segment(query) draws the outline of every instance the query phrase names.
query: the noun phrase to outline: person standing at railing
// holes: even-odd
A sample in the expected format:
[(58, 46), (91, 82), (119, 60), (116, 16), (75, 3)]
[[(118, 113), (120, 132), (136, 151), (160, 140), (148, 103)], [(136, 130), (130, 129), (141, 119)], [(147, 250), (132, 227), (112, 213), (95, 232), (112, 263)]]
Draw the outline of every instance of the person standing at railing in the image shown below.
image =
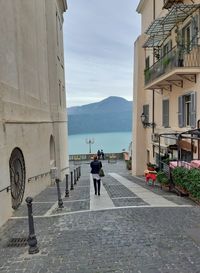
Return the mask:
[(101, 157), (103, 161), (104, 159), (104, 153), (102, 149), (101, 150)]

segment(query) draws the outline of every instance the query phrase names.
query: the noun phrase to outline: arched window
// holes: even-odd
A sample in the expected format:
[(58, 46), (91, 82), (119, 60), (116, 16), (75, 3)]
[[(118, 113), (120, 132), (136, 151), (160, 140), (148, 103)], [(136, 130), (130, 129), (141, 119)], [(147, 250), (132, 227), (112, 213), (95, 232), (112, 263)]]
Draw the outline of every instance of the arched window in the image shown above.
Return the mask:
[(12, 201), (12, 207), (13, 209), (17, 209), (22, 202), (24, 194), (25, 188), (25, 176), (26, 178), (25, 164), (24, 157), (22, 152), (18, 147), (14, 148), (12, 152), (9, 160), (10, 178), (11, 191)]

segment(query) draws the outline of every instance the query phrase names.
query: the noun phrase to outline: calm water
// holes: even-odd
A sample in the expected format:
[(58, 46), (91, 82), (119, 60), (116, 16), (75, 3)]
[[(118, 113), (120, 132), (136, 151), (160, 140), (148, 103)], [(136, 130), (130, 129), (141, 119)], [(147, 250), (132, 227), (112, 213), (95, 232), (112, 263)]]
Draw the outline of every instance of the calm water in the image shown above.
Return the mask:
[(86, 144), (86, 140), (93, 139), (94, 139), (94, 144), (91, 145), (91, 151), (92, 153), (96, 153), (98, 149), (102, 150), (106, 153), (110, 153), (121, 152), (123, 148), (127, 151), (132, 138), (132, 133), (130, 132), (114, 132), (110, 133), (102, 133), (86, 134), (70, 135), (68, 139), (69, 153), (70, 155), (75, 154), (82, 154), (89, 153), (89, 144)]

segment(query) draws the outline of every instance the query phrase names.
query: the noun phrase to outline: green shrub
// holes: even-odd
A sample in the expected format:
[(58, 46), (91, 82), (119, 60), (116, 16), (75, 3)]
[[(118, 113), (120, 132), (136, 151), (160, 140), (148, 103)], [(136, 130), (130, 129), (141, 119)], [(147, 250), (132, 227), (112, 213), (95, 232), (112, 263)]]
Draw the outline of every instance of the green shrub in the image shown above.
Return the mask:
[(200, 170), (198, 169), (192, 169), (188, 171), (188, 175), (187, 177), (188, 181), (187, 186), (188, 191), (192, 194), (191, 195), (200, 200)]
[(169, 184), (169, 180), (167, 176), (163, 171), (159, 171), (157, 174), (157, 180), (160, 184), (164, 185), (168, 185)]
[(199, 200), (200, 200), (200, 169), (189, 169), (191, 170), (181, 167), (177, 167), (172, 171), (172, 175), (174, 184), (180, 186), (187, 191), (194, 197)]
[(188, 188), (188, 174), (189, 170), (183, 167), (178, 167), (174, 169), (173, 168), (172, 175), (172, 176), (174, 184), (181, 187), (185, 190), (189, 189)]

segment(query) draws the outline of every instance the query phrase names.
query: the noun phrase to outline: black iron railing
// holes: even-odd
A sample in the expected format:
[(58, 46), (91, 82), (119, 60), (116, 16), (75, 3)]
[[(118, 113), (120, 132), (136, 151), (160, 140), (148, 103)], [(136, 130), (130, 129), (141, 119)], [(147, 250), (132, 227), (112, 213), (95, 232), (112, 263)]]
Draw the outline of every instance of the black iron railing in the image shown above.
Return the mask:
[(171, 71), (176, 68), (195, 68), (195, 67), (199, 68), (200, 66), (200, 45), (196, 45), (191, 48), (184, 49), (186, 48), (185, 46), (183, 50), (180, 48), (176, 47), (172, 48), (172, 50), (162, 57), (155, 63), (149, 68), (144, 70), (145, 81), (145, 85), (149, 84), (150, 83), (161, 76)]
[(9, 186), (6, 187), (0, 190), (0, 193), (4, 191), (10, 192), (9, 191), (11, 187)]

